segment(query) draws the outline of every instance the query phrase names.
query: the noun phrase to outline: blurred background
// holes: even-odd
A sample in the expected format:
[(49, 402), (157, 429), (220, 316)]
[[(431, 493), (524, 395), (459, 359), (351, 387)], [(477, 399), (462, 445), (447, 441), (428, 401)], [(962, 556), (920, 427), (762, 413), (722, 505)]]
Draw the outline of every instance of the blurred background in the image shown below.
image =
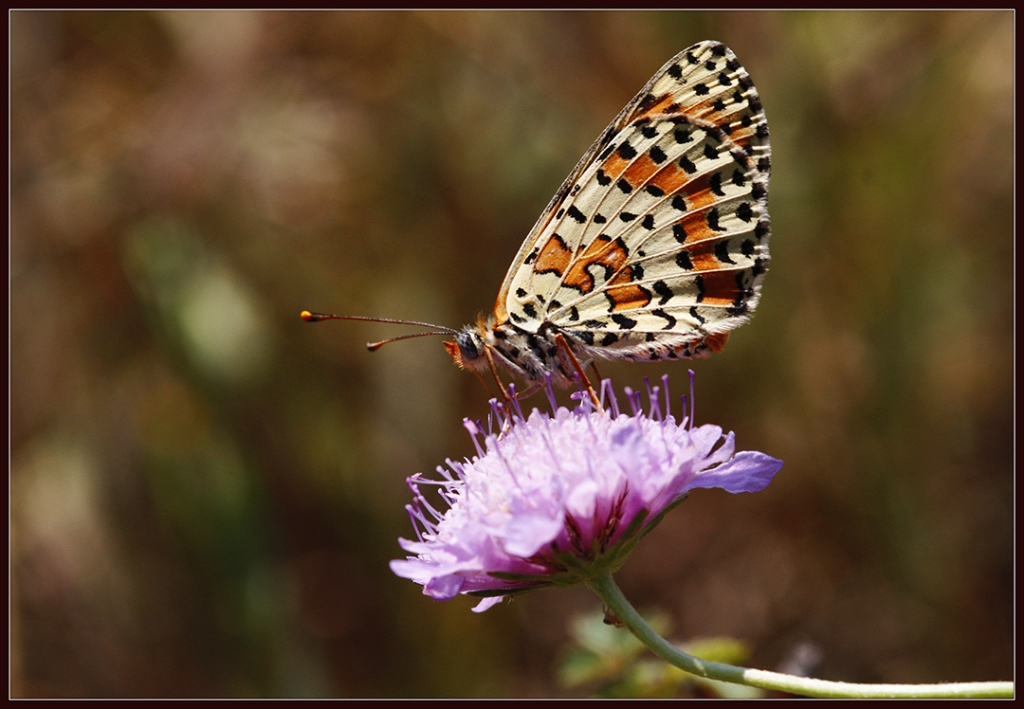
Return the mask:
[[(436, 338), (394, 344), (370, 355), (363, 344), (410, 330), (362, 323), (304, 324), (300, 309), (404, 318), (461, 326), (489, 309), (513, 255), (552, 194), (601, 130), (667, 59), (698, 40), (718, 39), (734, 49), (760, 90), (771, 128), (773, 260), (759, 311), (718, 356), (697, 363), (697, 419), (737, 431), (737, 444), (786, 461), (771, 487), (756, 496), (699, 490), (638, 547), (616, 578), (635, 605), (667, 614), (675, 641), (723, 634), (750, 644), (750, 665), (776, 670), (803, 646), (819, 650), (815, 676), (855, 682), (926, 682), (1013, 678), (1013, 15), (1009, 12), (514, 12), (15, 12), (11, 13), (11, 693), (25, 697), (587, 696), (558, 680), (574, 620), (601, 607), (585, 588), (538, 591), (476, 616), (471, 598), (436, 604), (387, 568), (410, 529), (406, 476), (473, 453), (461, 419), (485, 415), (488, 394), (473, 375), (455, 369)], [(686, 387), (686, 364), (601, 366), (619, 388), (670, 373), (678, 394)]]

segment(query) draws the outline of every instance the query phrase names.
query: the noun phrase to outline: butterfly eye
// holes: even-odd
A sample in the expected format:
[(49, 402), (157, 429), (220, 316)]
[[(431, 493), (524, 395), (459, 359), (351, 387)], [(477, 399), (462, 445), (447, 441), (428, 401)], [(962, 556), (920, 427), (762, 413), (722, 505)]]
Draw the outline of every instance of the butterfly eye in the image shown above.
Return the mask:
[(456, 341), (463, 359), (466, 360), (472, 360), (476, 359), (480, 356), (480, 352), (472, 333), (463, 331), (456, 336)]

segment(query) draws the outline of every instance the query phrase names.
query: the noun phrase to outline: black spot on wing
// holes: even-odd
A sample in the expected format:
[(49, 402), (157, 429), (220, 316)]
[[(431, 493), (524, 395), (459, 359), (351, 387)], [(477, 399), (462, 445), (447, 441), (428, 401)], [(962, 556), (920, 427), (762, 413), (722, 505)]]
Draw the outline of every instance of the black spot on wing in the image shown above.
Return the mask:
[(715, 249), (714, 249), (716, 257), (719, 261), (724, 263), (735, 264), (729, 252), (729, 241), (722, 241), (715, 245)]
[(655, 293), (660, 296), (659, 305), (664, 305), (673, 297), (674, 293), (663, 280), (659, 280), (652, 285)]
[(710, 177), (708, 181), (712, 193), (720, 197), (726, 196), (722, 189), (722, 177), (720, 172), (715, 172)]
[(655, 309), (651, 311), (653, 315), (666, 319), (667, 323), (662, 329), (665, 330), (670, 330), (674, 328), (677, 322), (676, 318), (661, 309)]
[(628, 330), (632, 329), (637, 325), (637, 321), (619, 313), (611, 315), (611, 319), (619, 325), (621, 330)]
[(706, 218), (709, 228), (715, 231), (723, 231), (723, 230), (719, 223), (720, 215), (717, 207), (710, 209), (707, 213)]

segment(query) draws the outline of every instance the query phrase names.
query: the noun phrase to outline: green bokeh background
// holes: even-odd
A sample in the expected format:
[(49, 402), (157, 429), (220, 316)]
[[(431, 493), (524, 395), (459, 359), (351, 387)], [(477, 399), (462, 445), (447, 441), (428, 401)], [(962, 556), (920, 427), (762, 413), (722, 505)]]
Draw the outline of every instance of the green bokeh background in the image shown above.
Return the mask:
[[(410, 536), (405, 477), (473, 451), (460, 419), (485, 415), (487, 395), (476, 378), (453, 367), (436, 338), (396, 344), (369, 355), (363, 343), (408, 330), (360, 323), (303, 324), (300, 309), (420, 319), (457, 327), (489, 309), (511, 258), (554, 190), (604, 126), (669, 56), (698, 41), (717, 38), (734, 49), (760, 90), (771, 128), (773, 259), (758, 313), (720, 355), (697, 363), (697, 418), (736, 431), (739, 448), (761, 450), (786, 461), (769, 490), (754, 496), (699, 490), (640, 545), (617, 577), (634, 604), (667, 612), (677, 639), (726, 634), (752, 643), (752, 665), (773, 670), (804, 642), (821, 649), (817, 677), (874, 683), (1009, 679), (1013, 671), (1013, 149), (1014, 25), (1012, 12), (333, 12), (15, 12), (11, 13), (11, 692), (16, 696), (575, 696), (555, 676), (574, 618), (600, 606), (585, 589), (540, 591), (476, 616), (468, 599), (436, 604), (388, 570), (400, 536)], [(669, 373), (678, 393), (686, 386), (685, 364), (601, 366), (620, 388)]]

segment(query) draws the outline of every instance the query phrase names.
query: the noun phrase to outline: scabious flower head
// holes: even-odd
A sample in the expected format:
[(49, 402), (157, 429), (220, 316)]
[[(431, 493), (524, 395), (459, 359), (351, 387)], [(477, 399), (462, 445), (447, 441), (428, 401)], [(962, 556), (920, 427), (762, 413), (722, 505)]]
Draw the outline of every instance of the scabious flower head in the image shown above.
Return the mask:
[[(443, 479), (431, 482), (417, 474), (408, 479), (415, 496), (408, 508), (418, 540), (399, 539), (402, 548), (414, 556), (390, 562), (393, 572), (423, 585), (425, 594), (444, 601), (463, 593), (485, 597), (474, 610), (484, 611), (508, 595), (543, 586), (575, 584), (620, 567), (632, 546), (693, 488), (719, 487), (733, 493), (758, 491), (767, 486), (783, 462), (756, 451), (735, 452), (734, 435), (714, 425), (693, 426), (693, 382), (691, 373), (690, 411), (679, 423), (669, 414), (668, 377), (663, 378), (663, 390), (648, 386), (648, 408), (644, 412), (639, 392), (624, 391), (633, 415), (621, 413), (609, 380), (602, 381), (601, 395), (606, 410), (598, 412), (582, 392), (573, 410), (557, 406), (549, 384), (548, 393), (553, 415), (536, 409), (526, 418), (513, 398), (513, 409), (492, 400), (492, 431), (485, 435), (478, 424), (465, 420), (479, 455), (463, 462), (447, 461), (448, 468), (437, 467)], [(435, 484), (447, 509), (435, 509), (420, 489)]]

